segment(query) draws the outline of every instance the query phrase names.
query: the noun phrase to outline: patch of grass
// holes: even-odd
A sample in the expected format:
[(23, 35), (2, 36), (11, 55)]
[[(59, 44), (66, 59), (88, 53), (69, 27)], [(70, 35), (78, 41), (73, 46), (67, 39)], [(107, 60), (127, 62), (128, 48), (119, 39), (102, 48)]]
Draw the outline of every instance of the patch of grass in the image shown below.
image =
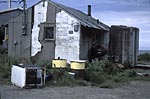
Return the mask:
[(0, 64), (0, 77), (3, 79), (10, 79), (11, 71), (11, 66), (8, 65), (8, 63), (3, 64), (5, 65)]
[(51, 69), (52, 68), (52, 64), (51, 66), (52, 62), (49, 60), (41, 60), (43, 61), (39, 61), (36, 63), (34, 64), (41, 67), (46, 67), (47, 69)]
[(150, 53), (145, 53), (138, 56), (138, 61), (150, 61)]
[[(150, 81), (150, 77), (139, 76), (137, 75), (135, 70), (133, 69), (124, 69), (118, 68), (116, 64), (108, 61), (106, 60), (102, 61), (98, 61), (87, 64), (86, 67), (85, 71), (86, 79), (84, 80), (78, 80), (72, 77), (67, 73), (71, 71), (70, 70), (69, 64), (66, 69), (60, 68), (61, 69), (53, 68), (52, 69), (51, 61), (41, 61), (37, 63), (36, 64), (36, 65), (44, 67), (46, 67), (46, 73), (51, 76), (51, 80), (50, 78), (46, 83), (47, 86), (72, 86), (70, 87), (77, 86), (89, 86), (87, 85), (95, 86), (99, 86), (103, 88), (113, 88), (122, 83), (124, 83), (135, 80), (139, 80)], [(10, 84), (11, 71), (11, 67), (13, 64), (17, 64), (17, 61), (13, 59), (8, 59), (8, 61), (4, 63), (0, 63), (0, 84)]]
[(123, 69), (119, 68), (116, 66), (115, 66), (116, 64), (106, 61), (102, 61), (98, 62), (94, 62), (88, 65), (86, 69), (86, 78), (89, 82), (94, 83), (97, 87), (97, 84), (101, 86), (99, 87), (108, 88), (112, 88), (122, 83), (126, 83), (130, 81), (139, 80), (143, 80), (150, 81), (150, 77), (139, 77), (134, 69)]
[(72, 86), (76, 85), (76, 84), (75, 80), (66, 78), (62, 77), (64, 78), (57, 79), (59, 80), (54, 80), (47, 82), (47, 86)]
[(68, 86), (72, 87), (77, 86), (85, 86), (89, 85), (89, 83), (83, 80), (78, 80), (66, 77), (63, 77), (56, 80), (53, 80), (46, 82), (46, 85), (49, 86)]
[[(0, 62), (1, 60), (0, 65), (0, 84), (10, 84), (11, 72), (11, 68), (13, 64), (17, 64), (17, 63), (16, 59), (12, 58), (8, 58), (6, 54), (0, 54), (1, 58), (0, 56)], [(1, 59), (4, 58), (5, 57), (5, 59)]]
[(10, 85), (11, 83), (10, 79), (1, 79), (0, 81), (0, 85)]

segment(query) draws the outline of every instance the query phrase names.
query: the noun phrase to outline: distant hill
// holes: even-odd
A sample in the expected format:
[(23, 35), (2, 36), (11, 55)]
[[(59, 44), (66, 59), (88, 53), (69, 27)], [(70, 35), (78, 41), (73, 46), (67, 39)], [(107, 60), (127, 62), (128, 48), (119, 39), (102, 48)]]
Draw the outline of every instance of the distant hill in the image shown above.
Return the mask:
[(139, 50), (139, 55), (142, 54), (146, 53), (150, 53), (150, 50)]

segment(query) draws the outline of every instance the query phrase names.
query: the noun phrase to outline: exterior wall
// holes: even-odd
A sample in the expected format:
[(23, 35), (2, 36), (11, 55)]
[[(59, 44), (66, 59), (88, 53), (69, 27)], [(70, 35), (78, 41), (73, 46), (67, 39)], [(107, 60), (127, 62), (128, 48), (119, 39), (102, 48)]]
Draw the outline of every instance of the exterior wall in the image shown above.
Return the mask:
[(109, 47), (109, 39), (110, 35), (109, 31), (103, 31), (104, 35), (104, 43), (103, 45), (108, 51)]
[[(62, 10), (56, 14), (56, 41), (55, 54), (55, 58), (58, 58), (59, 57), (63, 59), (67, 59), (68, 61), (71, 60), (79, 60), (79, 50), (80, 46), (79, 44), (80, 38), (80, 31), (79, 29), (76, 33), (74, 30), (74, 25), (78, 25), (80, 24), (79, 21), (72, 17), (64, 11)], [(69, 32), (70, 30), (70, 34)], [(80, 27), (79, 28), (80, 30)]]
[(138, 56), (139, 46), (139, 30), (138, 30), (134, 28), (130, 28), (131, 37), (130, 40), (130, 58), (128, 59), (131, 59), (131, 64), (133, 65), (137, 65)]
[(92, 42), (90, 34), (87, 28), (83, 26), (81, 26), (81, 30), (80, 39), (80, 51), (81, 55), (80, 53), (80, 59), (84, 60), (88, 60), (89, 54), (88, 54), (92, 44), (90, 43)]
[(39, 4), (34, 6), (34, 21), (32, 31), (32, 40), (31, 47), (32, 45), (31, 50), (31, 56), (35, 56), (37, 53), (41, 51), (41, 45), (42, 47), (41, 43), (40, 43), (38, 38), (39, 38), (40, 27), (37, 25), (40, 25), (40, 23), (46, 22), (47, 7), (48, 3), (47, 5), (47, 2), (45, 2), (45, 6), (43, 6), (43, 2), (39, 3)]
[(133, 30), (135, 31), (135, 39), (134, 37), (135, 41), (134, 39), (135, 44), (135, 48), (134, 46), (135, 49), (134, 56), (135, 61), (134, 59), (134, 64), (137, 65), (139, 52), (139, 30), (137, 29)]
[[(91, 32), (88, 31), (88, 28), (86, 32), (89, 32), (88, 39), (85, 37), (87, 37), (85, 32), (85, 36), (84, 34), (82, 38), (85, 38), (85, 40), (89, 40), (91, 41), (86, 41), (89, 43), (82, 42), (82, 47), (81, 45), (80, 38), (81, 26), (80, 21), (73, 17), (63, 10), (62, 10), (58, 7), (46, 1), (45, 2), (41, 2), (34, 6), (28, 9), (26, 13), (27, 13), (27, 35), (23, 35), (23, 32), (22, 27), (24, 19), (24, 15), (22, 14), (19, 16), (13, 19), (9, 22), (9, 48), (8, 52), (9, 56), (13, 57), (22, 58), (30, 58), (37, 61), (42, 60), (52, 60), (52, 59), (60, 57), (62, 59), (72, 60), (87, 59), (88, 57), (88, 50), (91, 46), (92, 42)], [(44, 27), (47, 26), (54, 27), (54, 39), (46, 40), (44, 38)], [(91, 30), (96, 32), (101, 39), (97, 39), (100, 44), (107, 46), (107, 40), (104, 39), (109, 37), (103, 33), (106, 31), (101, 31), (97, 29), (93, 28)], [(96, 38), (98, 36), (94, 34), (93, 34)], [(80, 46), (83, 50), (81, 51)], [(82, 56), (83, 54), (83, 57), (79, 57)], [(76, 28), (77, 30), (74, 29)]]
[(0, 48), (4, 50), (3, 51), (8, 49), (8, 24), (9, 20), (18, 16), (23, 12), (19, 9), (11, 9), (13, 10), (9, 9), (11, 10), (2, 11), (2, 13), (0, 10), (0, 28), (4, 28), (4, 29), (3, 33), (1, 30), (2, 33), (0, 35), (1, 36), (0, 39)]
[(31, 57), (33, 61), (35, 59), (36, 61), (41, 60), (49, 60), (54, 59), (55, 41), (56, 40), (45, 40), (43, 39), (44, 31), (43, 32), (44, 26), (51, 26), (51, 23), (53, 23), (55, 27), (55, 23), (56, 9), (53, 5), (53, 11), (52, 8), (51, 10), (52, 6), (51, 4), (49, 7), (47, 2), (45, 2), (45, 6), (43, 6), (43, 2), (40, 3), (28, 9), (26, 13), (27, 17), (27, 35), (22, 35), (23, 33), (22, 26), (24, 18), (23, 14), (9, 21), (9, 46), (8, 55), (11, 57), (21, 58), (25, 58), (30, 59)]
[(8, 56), (12, 57), (21, 58), (25, 58), (29, 59), (30, 57), (30, 42), (31, 36), (32, 16), (31, 17), (32, 13), (32, 8), (31, 8), (26, 12), (27, 14), (27, 19), (26, 17), (27, 21), (27, 35), (22, 35), (23, 33), (22, 26), (23, 22), (22, 24), (23, 20), (23, 14), (22, 14), (15, 18), (10, 20), (9, 22), (8, 29), (9, 33), (8, 31), (9, 35), (8, 33), (9, 37), (8, 35), (9, 39), (8, 37)]
[[(41, 51), (40, 51), (34, 56), (32, 57), (35, 57), (36, 60), (51, 60), (55, 58), (55, 42), (56, 36), (55, 38), (56, 34), (56, 13), (58, 12), (58, 8), (57, 8), (53, 5), (49, 3), (47, 5), (46, 20), (45, 22), (41, 22), (40, 24), (40, 28), (38, 38), (39, 43), (40, 41), (41, 47)], [(44, 32), (44, 28), (47, 27), (54, 27), (54, 39), (52, 39), (46, 40), (44, 37), (45, 33)], [(46, 3), (45, 6), (46, 8)], [(43, 2), (42, 3), (43, 5)], [(38, 19), (37, 20), (38, 22)]]
[[(40, 25), (40, 29), (39, 38), (38, 37), (40, 44), (41, 42), (42, 47), (41, 52), (39, 52), (36, 58), (37, 61), (37, 59), (40, 60), (50, 60), (54, 59), (55, 55), (55, 40), (56, 36), (55, 38), (56, 32), (56, 14), (58, 9), (53, 5), (49, 3), (48, 3), (46, 15), (46, 22), (41, 23)], [(54, 39), (46, 40), (44, 38), (44, 27), (54, 27)]]
[(133, 66), (137, 64), (138, 47), (139, 37), (139, 32), (137, 28), (122, 26), (113, 26), (111, 27), (110, 38), (110, 54), (111, 56), (115, 56), (115, 61), (125, 65), (126, 66)]

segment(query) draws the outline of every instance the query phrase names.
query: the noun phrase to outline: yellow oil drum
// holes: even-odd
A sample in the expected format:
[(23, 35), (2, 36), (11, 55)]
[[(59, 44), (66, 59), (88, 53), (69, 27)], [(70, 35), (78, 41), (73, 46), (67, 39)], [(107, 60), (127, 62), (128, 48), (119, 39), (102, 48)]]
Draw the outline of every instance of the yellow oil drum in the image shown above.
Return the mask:
[(82, 70), (86, 69), (85, 68), (85, 65), (86, 61), (84, 60), (74, 60), (76, 61), (71, 61), (70, 65), (71, 67), (71, 69)]
[(52, 67), (59, 68), (66, 68), (67, 66), (67, 60), (63, 59), (56, 59), (52, 60)]
[(84, 60), (74, 60), (76, 61), (72, 61), (70, 62), (71, 72), (74, 73), (75, 73), (75, 78), (80, 79), (84, 79), (85, 77), (85, 67), (86, 61)]

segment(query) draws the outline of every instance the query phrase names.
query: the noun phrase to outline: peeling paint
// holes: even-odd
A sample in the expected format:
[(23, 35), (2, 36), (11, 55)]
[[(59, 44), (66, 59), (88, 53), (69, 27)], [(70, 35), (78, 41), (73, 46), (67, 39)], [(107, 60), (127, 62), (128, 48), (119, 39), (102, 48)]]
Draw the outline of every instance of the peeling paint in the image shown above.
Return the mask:
[[(79, 60), (79, 49), (80, 33), (80, 27), (79, 29), (76, 33), (74, 30), (74, 25), (78, 25), (80, 24), (78, 20), (72, 17), (64, 11), (62, 9), (62, 11), (56, 14), (56, 41), (55, 54), (55, 58), (58, 58), (59, 57), (63, 59), (67, 59), (68, 61), (71, 60)], [(70, 31), (73, 33), (69, 34), (69, 32)]]
[(45, 6), (43, 6), (43, 2), (42, 2), (37, 5), (35, 5), (34, 12), (34, 22), (32, 32), (32, 42), (31, 46), (32, 44), (31, 51), (31, 56), (35, 56), (37, 53), (41, 51), (41, 44), (38, 39), (39, 37), (40, 26), (39, 28), (38, 25), (43, 22), (46, 22), (47, 6), (48, 4), (46, 0), (45, 2)]

